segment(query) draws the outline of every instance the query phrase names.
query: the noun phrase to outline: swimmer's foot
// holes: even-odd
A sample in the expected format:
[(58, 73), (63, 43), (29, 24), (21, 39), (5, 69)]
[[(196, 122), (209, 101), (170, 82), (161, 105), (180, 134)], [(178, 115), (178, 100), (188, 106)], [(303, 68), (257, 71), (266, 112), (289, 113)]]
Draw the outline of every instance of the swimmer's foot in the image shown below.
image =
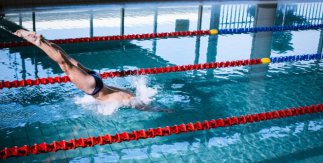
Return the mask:
[(29, 42), (37, 46), (40, 46), (42, 37), (41, 35), (37, 34), (34, 32), (28, 31), (21, 29), (19, 30), (17, 30), (14, 34), (17, 36), (25, 39)]

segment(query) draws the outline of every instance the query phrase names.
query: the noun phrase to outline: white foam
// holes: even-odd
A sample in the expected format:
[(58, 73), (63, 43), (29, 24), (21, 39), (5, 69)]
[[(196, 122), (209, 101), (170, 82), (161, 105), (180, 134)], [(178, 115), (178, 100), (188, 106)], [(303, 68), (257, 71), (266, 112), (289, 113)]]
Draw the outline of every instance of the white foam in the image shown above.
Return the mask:
[(110, 115), (114, 113), (116, 111), (121, 107), (125, 105), (122, 102), (116, 101), (102, 102), (98, 101), (91, 96), (87, 95), (86, 95), (82, 97), (76, 97), (75, 99), (75, 103), (79, 105), (83, 108), (91, 110), (93, 110), (98, 113), (105, 115)]
[(157, 89), (155, 88), (151, 88), (147, 86), (147, 82), (146, 78), (142, 77), (137, 77), (139, 78), (134, 78), (132, 82), (132, 87), (135, 88), (135, 96), (134, 100), (129, 103), (124, 103), (121, 101), (116, 101), (102, 102), (95, 100), (92, 96), (86, 95), (81, 97), (77, 97), (74, 99), (75, 103), (75, 104), (79, 105), (83, 108), (96, 111), (98, 113), (105, 115), (110, 115), (117, 111), (119, 108), (123, 107), (127, 107), (144, 106), (149, 104), (155, 99), (153, 98), (157, 93)]
[(146, 78), (142, 77), (138, 77), (140, 78), (136, 78), (134, 82), (132, 83), (132, 87), (135, 87), (135, 99), (132, 101), (132, 105), (133, 107), (139, 105), (147, 105), (151, 103), (154, 99), (153, 97), (157, 94), (157, 88), (151, 88), (147, 86), (147, 82)]

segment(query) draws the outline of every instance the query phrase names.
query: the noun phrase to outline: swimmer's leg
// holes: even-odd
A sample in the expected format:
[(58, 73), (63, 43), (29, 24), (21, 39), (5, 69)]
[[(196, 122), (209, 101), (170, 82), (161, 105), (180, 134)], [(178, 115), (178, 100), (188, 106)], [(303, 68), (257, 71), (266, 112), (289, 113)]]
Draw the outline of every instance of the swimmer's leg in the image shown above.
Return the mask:
[(80, 89), (86, 93), (91, 94), (95, 88), (96, 83), (94, 77), (88, 74), (90, 70), (81, 65), (81, 64), (74, 59), (69, 56), (66, 52), (57, 45), (50, 42), (45, 39), (40, 35), (37, 35), (36, 33), (23, 30), (19, 30), (14, 34), (16, 35), (23, 38), (32, 43), (41, 49), (53, 60), (58, 63), (60, 67), (67, 75), (74, 84)]

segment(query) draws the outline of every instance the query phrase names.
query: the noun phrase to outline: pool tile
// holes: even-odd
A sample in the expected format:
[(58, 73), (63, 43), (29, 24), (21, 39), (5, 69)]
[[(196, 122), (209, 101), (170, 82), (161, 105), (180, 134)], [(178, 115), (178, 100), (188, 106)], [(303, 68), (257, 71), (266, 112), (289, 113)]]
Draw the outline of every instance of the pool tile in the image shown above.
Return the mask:
[(10, 147), (15, 146), (15, 144), (12, 138), (13, 137), (7, 136), (3, 137), (0, 139), (0, 145), (1, 149), (5, 147)]
[[(116, 135), (114, 134), (119, 133), (117, 129), (115, 127), (108, 129), (104, 129), (104, 131), (103, 131), (98, 135), (103, 135), (101, 136), (109, 134), (110, 135)], [(98, 132), (100, 132), (99, 130)]]
[(107, 145), (97, 145), (93, 147), (96, 148), (97, 152), (100, 153), (105, 153), (112, 152), (112, 150), (110, 144), (105, 144)]
[(33, 124), (29, 126), (28, 125), (26, 129), (27, 135), (29, 138), (34, 137), (38, 137), (43, 136), (41, 129), (39, 125), (39, 123), (35, 123)]
[[(8, 130), (2, 130), (0, 129), (0, 135), (2, 137), (8, 135), (8, 132), (9, 132)], [(11, 130), (10, 130), (11, 131)]]
[(129, 149), (130, 148), (136, 148), (134, 147), (138, 148), (142, 147), (141, 143), (138, 141), (130, 141), (128, 142), (124, 142), (125, 146)]
[(151, 161), (156, 162), (156, 161), (165, 160), (166, 159), (162, 153), (151, 153), (147, 154)]
[(27, 137), (29, 138), (28, 143), (29, 144), (35, 144), (35, 143), (39, 144), (45, 142), (45, 138), (41, 135), (34, 135)]
[(20, 160), (18, 158), (12, 157), (11, 158), (3, 159), (1, 159), (1, 163), (20, 163)]
[(69, 127), (70, 125), (69, 121), (68, 121), (64, 119), (63, 119), (59, 121), (54, 121), (56, 122), (52, 125), (59, 126), (64, 126)]
[(102, 130), (109, 129), (115, 129), (115, 123), (117, 123), (112, 120), (107, 120), (109, 121), (105, 121), (102, 125), (101, 123), (102, 127), (101, 128)]
[(145, 158), (143, 159), (134, 159), (135, 163), (152, 163), (152, 159), (151, 161), (150, 158)]
[(98, 137), (96, 136), (103, 135), (102, 133), (103, 132), (98, 129), (88, 129), (87, 131), (89, 136)]
[(126, 149), (128, 147), (126, 147), (124, 142), (120, 142), (122, 143), (116, 143), (110, 144), (112, 151), (117, 151), (122, 149)]
[(49, 153), (46, 153), (42, 154), (32, 155), (32, 158), (33, 162), (50, 162), (51, 161), (50, 154)]
[(43, 135), (46, 136), (50, 136), (55, 134), (59, 134), (57, 132), (57, 128), (56, 130), (55, 126), (51, 125), (41, 125), (41, 130)]
[(116, 133), (127, 132), (132, 132), (134, 130), (132, 126), (127, 124), (116, 124), (115, 128), (116, 132)]
[(68, 140), (76, 138), (74, 136), (74, 134), (72, 128), (69, 126), (55, 126), (59, 135), (61, 138), (61, 139)]
[(180, 157), (168, 157), (166, 158), (169, 163), (185, 163), (183, 159)]
[(187, 148), (184, 146), (181, 147), (180, 143), (176, 144), (174, 144), (168, 145), (168, 144), (163, 147), (164, 146), (159, 147), (162, 148), (162, 153), (166, 159), (169, 157), (180, 157), (181, 155), (181, 153), (185, 153), (187, 152)]
[(20, 127), (16, 128), (13, 130), (12, 137), (14, 139), (23, 139), (28, 137), (26, 130), (26, 128), (24, 127)]
[(154, 162), (157, 161), (164, 160), (166, 159), (162, 153), (162, 152), (157, 146), (156, 148), (149, 146), (146, 152), (146, 153), (150, 159), (150, 160)]
[(73, 150), (66, 150), (65, 153), (66, 159), (67, 159), (80, 156), (81, 154), (80, 149), (77, 149)]
[(15, 146), (19, 146), (18, 147), (26, 145), (30, 145), (27, 138), (23, 139), (15, 139), (14, 142)]
[(155, 163), (169, 163), (168, 160), (164, 159), (163, 160), (153, 161)]
[(87, 147), (85, 148), (79, 148), (80, 151), (82, 156), (85, 156), (97, 154), (97, 152), (95, 148), (93, 147)]
[(64, 140), (69, 141), (67, 140), (75, 139), (75, 138), (73, 133), (59, 132), (59, 134), (58, 134), (60, 138), (60, 140)]
[(69, 162), (75, 162), (84, 163), (82, 162), (86, 163), (93, 162), (93, 159), (90, 157), (82, 156), (77, 157), (68, 159), (65, 159)]
[(76, 139), (81, 138), (88, 138), (89, 136), (88, 132), (85, 130), (80, 130), (76, 132), (73, 132), (73, 134)]
[(66, 125), (55, 125), (55, 128), (59, 131), (72, 131), (72, 128), (67, 122)]
[(119, 160), (119, 155), (115, 152), (108, 152), (104, 153), (100, 153), (94, 156), (93, 155), (94, 162), (119, 162), (120, 158)]
[(185, 162), (202, 162), (201, 158), (200, 160), (199, 157), (193, 154), (194, 155), (190, 155), (182, 156), (182, 158), (184, 161)]
[[(221, 148), (217, 148), (219, 147), (215, 148), (208, 148), (208, 152), (207, 152), (210, 156), (218, 158), (221, 158), (229, 154), (224, 152), (227, 152), (225, 151)], [(203, 155), (201, 154), (195, 154), (198, 155)]]
[(26, 126), (28, 128), (39, 128), (41, 123), (37, 121), (32, 123), (27, 123)]
[(50, 152), (49, 155), (50, 153), (50, 158), (52, 161), (57, 160), (65, 160), (66, 159), (66, 155), (65, 151), (61, 150), (60, 151), (54, 152)]
[(179, 122), (180, 123), (188, 123), (192, 122), (193, 123), (197, 121), (196, 114), (188, 113), (178, 116), (181, 117), (179, 119), (183, 121)]
[(18, 162), (23, 163), (21, 162), (26, 162), (27, 163), (32, 162), (33, 158), (32, 155), (27, 155), (29, 156), (19, 157), (17, 158)]
[(126, 159), (143, 160), (150, 160), (149, 156), (147, 154), (147, 148), (136, 148), (132, 149), (124, 149), (120, 151), (119, 152), (122, 157), (122, 159)]
[(163, 127), (168, 126), (172, 126), (175, 124), (173, 122), (168, 120), (169, 119), (164, 119), (166, 120), (160, 121), (158, 122), (157, 120), (157, 126), (155, 127), (152, 128)]
[(164, 123), (164, 119), (154, 119), (148, 122), (146, 121), (142, 122), (145, 123), (143, 125), (145, 130), (146, 129), (152, 128), (163, 127), (160, 125)]
[(211, 113), (216, 111), (213, 110), (201, 110), (198, 112), (195, 113), (197, 114), (194, 114), (197, 119), (195, 120), (200, 121), (209, 120), (214, 119), (215, 114), (213, 114)]
[(61, 138), (58, 134), (54, 134), (52, 135), (44, 136), (44, 142), (50, 143), (54, 141), (58, 141), (62, 139)]
[(140, 145), (145, 146), (155, 144), (159, 144), (164, 141), (165, 141), (165, 138), (161, 137), (154, 137), (156, 138), (141, 139), (137, 140), (142, 144)]
[(190, 147), (190, 151), (191, 151), (196, 154), (202, 153), (206, 153), (209, 152), (206, 146), (203, 144), (199, 142), (196, 142), (192, 143)]
[[(79, 125), (70, 125), (71, 128), (73, 132), (76, 132), (85, 130), (88, 129), (81, 124), (77, 124)], [(79, 123), (77, 120), (75, 123)]]
[(196, 137), (200, 137), (198, 136), (203, 135), (203, 133), (202, 135), (203, 131), (198, 131), (194, 132), (189, 132), (177, 134), (174, 134), (170, 136), (164, 137), (170, 140), (174, 140), (183, 141), (185, 140), (190, 142)]
[(135, 163), (135, 161), (131, 159), (132, 160), (119, 160), (119, 163)]
[(134, 160), (133, 160), (136, 154), (135, 152), (133, 157), (133, 153), (129, 153), (131, 152), (127, 149), (121, 149), (117, 151), (115, 152), (117, 152), (120, 159), (120, 163), (121, 161), (126, 162), (134, 162)]
[[(200, 160), (204, 162), (210, 162), (215, 160), (215, 157), (214, 159), (213, 155), (206, 151), (206, 152), (197, 153), (195, 154), (198, 158), (199, 157)], [(181, 156), (184, 157), (186, 156)]]
[(69, 162), (65, 159), (61, 160), (52, 160), (51, 163), (67, 163)]

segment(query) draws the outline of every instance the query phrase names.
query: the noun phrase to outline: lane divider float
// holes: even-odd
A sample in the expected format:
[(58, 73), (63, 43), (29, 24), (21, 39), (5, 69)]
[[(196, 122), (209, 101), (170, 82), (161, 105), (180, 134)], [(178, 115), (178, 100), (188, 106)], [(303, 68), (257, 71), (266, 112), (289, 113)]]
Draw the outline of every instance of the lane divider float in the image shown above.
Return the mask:
[[(186, 71), (208, 69), (212, 69), (233, 67), (253, 65), (261, 64), (278, 63), (299, 61), (310, 60), (317, 60), (322, 59), (322, 54), (304, 54), (306, 55), (288, 56), (280, 57), (276, 57), (257, 59), (252, 59), (231, 61), (215, 62), (197, 64), (189, 65), (158, 67), (160, 68), (153, 67), (155, 68), (144, 68), (133, 70), (127, 70), (108, 72), (104, 72), (99, 75), (104, 79), (109, 78), (130, 76), (154, 74), (160, 74), (165, 73)], [(30, 86), (44, 85), (58, 83), (65, 83), (70, 82), (69, 76), (58, 76), (54, 77), (42, 78), (21, 80), (7, 81), (0, 81), (0, 89), (9, 88), (14, 88)]]
[(216, 120), (206, 120), (202, 122), (196, 121), (198, 122), (177, 125), (162, 127), (155, 128), (151, 128), (147, 130), (135, 130), (131, 132), (126, 132), (118, 133), (114, 135), (107, 134), (103, 136), (91, 137), (86, 138), (72, 139), (67, 141), (63, 140), (59, 141), (54, 141), (49, 144), (45, 143), (30, 145), (26, 145), (19, 147), (15, 146), (10, 148), (5, 148), (0, 151), (0, 158), (4, 159), (5, 158), (20, 156), (26, 156), (30, 154), (39, 154), (43, 153), (56, 152), (60, 150), (69, 150), (79, 148), (92, 147), (96, 145), (101, 145), (124, 142), (125, 141), (134, 141), (140, 139), (144, 139), (153, 138), (157, 136), (161, 137), (176, 134), (206, 130), (212, 129), (220, 127), (227, 127), (235, 125), (240, 125), (250, 123), (265, 121), (275, 119), (285, 118), (307, 114), (323, 112), (323, 104), (314, 105), (281, 110), (274, 110), (276, 111), (257, 113), (258, 114), (243, 115), (238, 117), (234, 117), (236, 116), (224, 118), (225, 119), (220, 118)]
[[(122, 40), (146, 39), (159, 38), (168, 38), (177, 37), (196, 36), (211, 35), (224, 34), (238, 34), (245, 33), (268, 32), (280, 31), (291, 30), (299, 30), (318, 29), (323, 28), (323, 24), (316, 24), (314, 25), (306, 25), (284, 26), (274, 26), (262, 27), (244, 28), (222, 29), (201, 30), (191, 31), (168, 32), (157, 33), (139, 34), (120, 35), (108, 36), (87, 37), (79, 38), (72, 38), (62, 39), (48, 40), (51, 42), (58, 44), (80, 43), (89, 42), (105, 41)], [(0, 43), (0, 48), (18, 47), (23, 46), (28, 46), (33, 45), (26, 41), (17, 41), (15, 42), (6, 42)]]

